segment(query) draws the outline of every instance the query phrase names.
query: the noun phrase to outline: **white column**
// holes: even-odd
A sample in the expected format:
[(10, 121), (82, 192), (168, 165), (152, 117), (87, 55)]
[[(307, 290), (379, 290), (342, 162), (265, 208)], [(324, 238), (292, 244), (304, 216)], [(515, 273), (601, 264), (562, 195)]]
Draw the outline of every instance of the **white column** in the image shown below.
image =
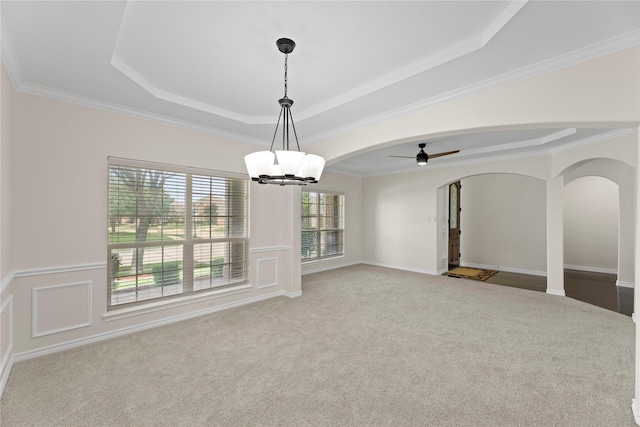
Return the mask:
[(562, 175), (547, 182), (547, 289), (547, 293), (560, 296), (565, 296), (564, 281), (564, 253), (563, 230), (563, 192), (564, 180)]
[(288, 241), (287, 246), (291, 247), (291, 252), (289, 256), (288, 268), (285, 269), (287, 276), (288, 276), (284, 282), (284, 289), (288, 297), (296, 297), (301, 295), (301, 283), (302, 279), (301, 266), (301, 188), (298, 186), (289, 186), (281, 189), (286, 192), (285, 220), (290, 224), (290, 234), (286, 237)]
[(617, 283), (619, 286), (632, 287), (636, 281), (634, 277), (635, 249), (635, 219), (636, 211), (635, 207), (636, 201), (635, 193), (636, 189), (635, 182), (635, 176), (627, 178), (625, 173), (619, 184), (619, 200), (620, 208), (618, 248), (618, 272)]

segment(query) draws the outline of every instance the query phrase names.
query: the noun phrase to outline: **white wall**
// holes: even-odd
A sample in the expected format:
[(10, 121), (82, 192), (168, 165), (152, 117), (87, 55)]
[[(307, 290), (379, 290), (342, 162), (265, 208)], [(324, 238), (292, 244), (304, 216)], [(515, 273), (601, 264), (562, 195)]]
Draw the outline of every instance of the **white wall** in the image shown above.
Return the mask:
[(428, 171), (415, 173), (399, 174), (364, 178), (363, 182), (362, 255), (364, 261), (372, 264), (434, 274), (438, 272), (434, 263), (436, 248), (434, 244), (437, 238), (436, 217), (436, 195), (435, 188), (429, 184), (430, 178)]
[(464, 133), (487, 129), (547, 126), (557, 128), (589, 125), (595, 127), (636, 127), (640, 116), (640, 70), (640, 48), (636, 46), (631, 48), (491, 90), (484, 90), (460, 97), (454, 97), (449, 101), (437, 103), (365, 125), (352, 131), (330, 137), (304, 146), (307, 151), (324, 156), (329, 162), (346, 159), (355, 153), (370, 151), (377, 148), (425, 138)]
[[(547, 223), (549, 208), (547, 201), (547, 182), (551, 182), (554, 165), (588, 165), (590, 156), (596, 159), (598, 174), (622, 175), (617, 179), (629, 186), (629, 170), (634, 168), (623, 161), (634, 161), (636, 132), (630, 132), (623, 135), (535, 157), (517, 158), (465, 164), (452, 167), (439, 168), (435, 164), (415, 172), (363, 178), (363, 260), (368, 263), (433, 274), (441, 273), (447, 269), (447, 200), (444, 188), (450, 183), (468, 177), (482, 180), (486, 174), (491, 174), (489, 180), (500, 188), (490, 194), (493, 203), (502, 203), (498, 192), (511, 194), (508, 200), (516, 200), (515, 204), (509, 207), (509, 217), (500, 216), (498, 221), (491, 221), (490, 206), (484, 206), (480, 199), (475, 202), (476, 208), (489, 216), (490, 226), (510, 243), (506, 245), (496, 242), (484, 253), (477, 253), (468, 245), (481, 238), (480, 223), (468, 230), (470, 220), (466, 197), (474, 194), (463, 181), (462, 254), (463, 262), (472, 262), (537, 274), (546, 274), (549, 268), (546, 258), (548, 252)], [(632, 282), (633, 268), (632, 256), (620, 260), (627, 275), (620, 280)], [(634, 199), (624, 204), (621, 216), (633, 216)], [(530, 229), (516, 228), (518, 215), (527, 216)], [(511, 235), (498, 231), (502, 222), (510, 228)], [(583, 167), (577, 167), (577, 173), (593, 173)], [(553, 238), (562, 240), (562, 227), (559, 235), (555, 232), (551, 233)], [(552, 208), (558, 209), (562, 219), (562, 203)], [(630, 255), (635, 251), (627, 245), (625, 251)], [(520, 243), (531, 240), (523, 251)], [(517, 244), (515, 251), (507, 247)], [(627, 223), (626, 234), (630, 233)], [(501, 251), (497, 255), (491, 251)]]
[(303, 188), (306, 191), (315, 191), (342, 192), (345, 196), (345, 224), (344, 247), (344, 255), (339, 257), (307, 262), (302, 263), (302, 274), (307, 274), (354, 264), (361, 262), (362, 258), (362, 179), (357, 177), (328, 172), (324, 171), (319, 183), (315, 185), (310, 185)]
[(590, 271), (600, 271), (612, 273), (617, 273), (618, 261), (618, 220), (620, 212), (619, 208), (618, 185), (605, 178), (594, 176), (587, 176), (572, 181), (565, 185), (563, 194), (564, 208), (564, 249), (565, 267)]
[(439, 169), (435, 163), (417, 171), (407, 173), (364, 178), (363, 183), (363, 212), (367, 213), (363, 218), (363, 259), (369, 263), (433, 274), (437, 274), (447, 270), (447, 198), (444, 189), (448, 184), (469, 176), (491, 173), (525, 174), (542, 180), (549, 172), (550, 155), (524, 158), (472, 163)]
[(507, 174), (486, 174), (463, 179), (461, 193), (461, 243), (461, 265), (477, 265), (502, 270), (541, 275), (546, 275), (546, 181), (521, 175)]

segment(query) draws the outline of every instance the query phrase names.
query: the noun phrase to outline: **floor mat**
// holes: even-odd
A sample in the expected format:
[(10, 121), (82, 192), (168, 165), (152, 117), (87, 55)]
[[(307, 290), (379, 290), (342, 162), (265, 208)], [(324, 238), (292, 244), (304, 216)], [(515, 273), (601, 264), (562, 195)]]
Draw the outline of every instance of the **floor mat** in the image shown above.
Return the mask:
[(467, 278), (477, 280), (484, 281), (495, 275), (499, 271), (491, 270), (479, 269), (464, 267), (457, 267), (453, 269), (444, 274), (450, 277), (462, 278), (460, 277)]

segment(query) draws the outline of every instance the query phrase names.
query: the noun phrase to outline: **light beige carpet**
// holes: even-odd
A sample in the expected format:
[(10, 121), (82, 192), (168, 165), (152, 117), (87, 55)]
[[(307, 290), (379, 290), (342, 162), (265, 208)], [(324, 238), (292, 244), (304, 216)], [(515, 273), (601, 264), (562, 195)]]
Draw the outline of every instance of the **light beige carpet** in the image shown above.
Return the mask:
[(1, 402), (1, 426), (309, 426), (635, 426), (630, 406), (633, 395), (634, 326), (629, 317), (567, 298), (480, 282), (360, 265), (303, 277), (303, 297), (273, 299), (15, 364)]

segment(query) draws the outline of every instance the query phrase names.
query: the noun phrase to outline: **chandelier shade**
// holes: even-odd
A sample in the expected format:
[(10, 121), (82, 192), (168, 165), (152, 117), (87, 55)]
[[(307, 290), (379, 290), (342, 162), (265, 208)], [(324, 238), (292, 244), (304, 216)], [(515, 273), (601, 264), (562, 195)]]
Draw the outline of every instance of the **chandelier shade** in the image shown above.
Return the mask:
[[(325, 160), (318, 155), (303, 153), (300, 149), (295, 127), (290, 109), (294, 101), (287, 97), (288, 72), (288, 54), (292, 52), (296, 43), (289, 39), (281, 38), (276, 43), (280, 52), (285, 53), (284, 92), (284, 97), (278, 100), (281, 107), (280, 113), (269, 151), (254, 152), (245, 156), (245, 163), (250, 179), (261, 184), (292, 185), (304, 185), (318, 182), (324, 168)], [(282, 121), (282, 149), (272, 152), (273, 148), (281, 121)], [(290, 149), (290, 129), (293, 130), (297, 151)]]

